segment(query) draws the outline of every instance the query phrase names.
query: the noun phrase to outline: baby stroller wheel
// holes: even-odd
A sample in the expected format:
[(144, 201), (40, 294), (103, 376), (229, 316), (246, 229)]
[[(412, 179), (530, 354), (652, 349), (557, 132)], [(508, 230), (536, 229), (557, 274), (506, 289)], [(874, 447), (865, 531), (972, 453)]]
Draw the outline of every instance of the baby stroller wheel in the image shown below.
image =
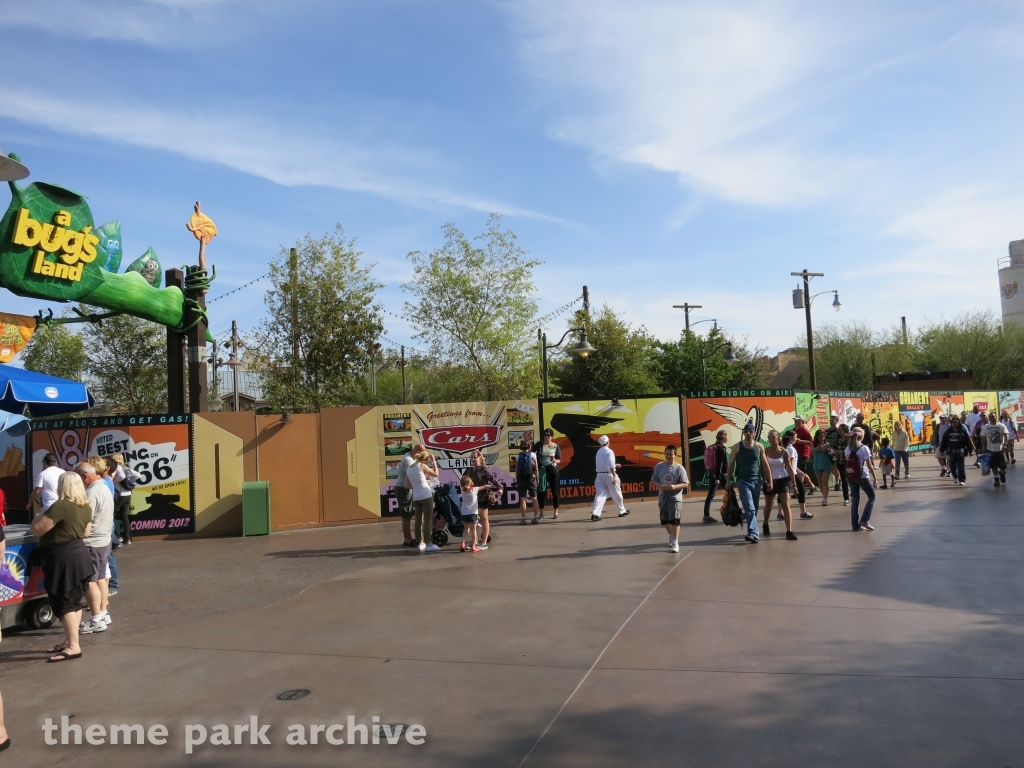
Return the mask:
[(432, 534), (432, 543), (440, 547), (444, 546), (448, 543), (449, 539), (447, 531), (443, 530), (434, 530)]

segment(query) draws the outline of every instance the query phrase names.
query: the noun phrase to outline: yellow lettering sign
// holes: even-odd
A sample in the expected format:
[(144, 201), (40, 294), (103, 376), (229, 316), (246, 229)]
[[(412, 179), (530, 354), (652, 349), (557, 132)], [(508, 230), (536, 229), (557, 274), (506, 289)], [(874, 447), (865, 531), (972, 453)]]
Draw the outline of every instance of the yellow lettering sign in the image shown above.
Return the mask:
[[(95, 246), (99, 243), (99, 238), (91, 233), (92, 227), (87, 225), (80, 231), (70, 229), (71, 214), (62, 210), (55, 214), (53, 224), (39, 222), (32, 219), (28, 209), (21, 208), (19, 212), (12, 240), (15, 244), (33, 248), (38, 247), (32, 265), (31, 273), (77, 282), (81, 280), (84, 264), (94, 261), (97, 254)], [(45, 257), (50, 253), (59, 255), (61, 263), (49, 260)]]
[(923, 392), (901, 391), (899, 394), (899, 403), (906, 405), (928, 405), (930, 401), (928, 392)]

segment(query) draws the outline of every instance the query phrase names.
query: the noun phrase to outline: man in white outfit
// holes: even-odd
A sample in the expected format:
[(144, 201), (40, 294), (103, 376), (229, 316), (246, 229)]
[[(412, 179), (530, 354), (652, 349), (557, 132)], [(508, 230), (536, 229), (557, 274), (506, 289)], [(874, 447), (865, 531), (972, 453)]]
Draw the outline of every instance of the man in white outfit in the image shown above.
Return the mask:
[(595, 488), (596, 492), (592, 514), (591, 521), (597, 521), (601, 519), (601, 514), (605, 503), (609, 498), (614, 501), (618, 509), (618, 516), (623, 517), (629, 514), (629, 510), (625, 508), (616, 470), (615, 454), (608, 446), (609, 440), (608, 436), (601, 436), (598, 441), (601, 447), (597, 450), (596, 461), (596, 475)]

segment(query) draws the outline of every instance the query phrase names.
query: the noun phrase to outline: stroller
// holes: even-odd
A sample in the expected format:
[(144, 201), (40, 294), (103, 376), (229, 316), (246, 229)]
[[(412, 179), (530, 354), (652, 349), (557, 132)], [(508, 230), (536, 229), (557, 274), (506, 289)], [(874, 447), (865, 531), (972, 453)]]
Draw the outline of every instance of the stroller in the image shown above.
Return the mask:
[(464, 531), (464, 525), (462, 520), (458, 486), (454, 481), (438, 487), (434, 492), (434, 509), (433, 530), (431, 538), (432, 543), (440, 547), (448, 543), (450, 535), (461, 538)]

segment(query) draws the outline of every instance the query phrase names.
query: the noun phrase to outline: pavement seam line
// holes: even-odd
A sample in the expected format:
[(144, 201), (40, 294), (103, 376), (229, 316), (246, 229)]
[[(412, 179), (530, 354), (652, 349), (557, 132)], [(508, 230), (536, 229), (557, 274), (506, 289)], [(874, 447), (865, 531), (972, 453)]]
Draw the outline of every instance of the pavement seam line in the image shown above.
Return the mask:
[(693, 554), (692, 549), (674, 565), (650, 591), (636, 607), (620, 626), (604, 647), (590, 667), (548, 724), (530, 749), (518, 764), (516, 768), (522, 768), (548, 733), (561, 714), (584, 684), (601, 660), (607, 651), (630, 621), (646, 603), (651, 596), (680, 565)]

